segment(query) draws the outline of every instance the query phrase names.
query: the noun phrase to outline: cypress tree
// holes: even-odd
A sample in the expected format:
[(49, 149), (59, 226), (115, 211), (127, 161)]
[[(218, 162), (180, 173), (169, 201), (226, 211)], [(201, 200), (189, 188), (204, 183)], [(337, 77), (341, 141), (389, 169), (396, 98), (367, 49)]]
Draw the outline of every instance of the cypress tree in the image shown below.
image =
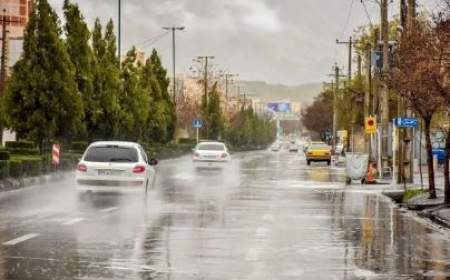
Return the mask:
[(42, 152), (43, 141), (65, 140), (74, 135), (80, 130), (83, 113), (82, 103), (75, 80), (75, 70), (60, 35), (61, 31), (58, 25), (58, 18), (46, 0), (39, 0), (36, 7), (32, 13), (24, 35), (23, 54), (19, 60), (13, 68), (12, 75), (8, 84), (4, 102), (7, 121), (9, 126), (21, 136), (31, 139), (39, 143)]
[(166, 135), (160, 140), (163, 143), (169, 142), (173, 137), (175, 132), (176, 118), (175, 104), (170, 96), (169, 91), (169, 80), (167, 76), (167, 70), (163, 66), (160, 58), (156, 50), (153, 49), (150, 59), (154, 75), (159, 84), (161, 92), (161, 99), (157, 101), (158, 106), (162, 106), (161, 107), (162, 112), (165, 116), (166, 121), (163, 125), (166, 131)]
[(96, 118), (96, 113), (98, 109), (98, 102), (94, 99), (93, 72), (93, 53), (89, 43), (90, 37), (91, 35), (77, 4), (70, 3), (70, 0), (65, 0), (63, 8), (66, 21), (65, 26), (65, 30), (66, 38), (65, 42), (67, 50), (71, 60), (75, 67), (75, 79), (77, 84), (78, 90), (81, 94), (84, 108), (84, 128), (89, 136), (91, 135), (96, 128), (95, 124)]
[(92, 36), (92, 44), (94, 56), (93, 67), (93, 78), (94, 91), (93, 98), (95, 106), (92, 111), (93, 119), (93, 126), (89, 133), (90, 139), (101, 139), (106, 140), (113, 139), (119, 135), (119, 126), (122, 116), (119, 100), (119, 95), (121, 91), (120, 68), (119, 70), (118, 60), (114, 51), (115, 47), (115, 41), (111, 39), (114, 37), (113, 26), (111, 20), (108, 26), (104, 37), (99, 19), (96, 19)]
[(122, 110), (122, 115), (121, 138), (135, 141), (143, 138), (148, 114), (148, 109), (150, 97), (145, 90), (141, 82), (140, 75), (137, 63), (137, 53), (135, 48), (133, 47), (127, 54), (122, 64), (122, 71), (121, 76), (123, 83), (123, 91), (121, 94), (119, 99)]

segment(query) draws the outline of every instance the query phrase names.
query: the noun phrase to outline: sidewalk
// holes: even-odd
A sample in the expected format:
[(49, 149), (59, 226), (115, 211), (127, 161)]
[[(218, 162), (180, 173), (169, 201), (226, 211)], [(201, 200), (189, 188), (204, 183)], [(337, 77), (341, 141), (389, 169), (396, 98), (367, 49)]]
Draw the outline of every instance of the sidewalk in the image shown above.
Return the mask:
[[(398, 203), (410, 210), (419, 211), (417, 215), (428, 218), (450, 229), (450, 208), (443, 205), (444, 201), (444, 177), (442, 168), (438, 168), (435, 172), (435, 180), (437, 199), (428, 199), (428, 193), (416, 196), (405, 203), (401, 202), (402, 197), (403, 199), (404, 185), (402, 184), (392, 183), (392, 179), (379, 179), (378, 181), (389, 185), (389, 188), (382, 193), (388, 196)], [(407, 188), (421, 188), (421, 178), (419, 172), (414, 172), (414, 179), (412, 184), (407, 184)], [(425, 165), (422, 169), (423, 188), (427, 191), (428, 185), (428, 173)]]

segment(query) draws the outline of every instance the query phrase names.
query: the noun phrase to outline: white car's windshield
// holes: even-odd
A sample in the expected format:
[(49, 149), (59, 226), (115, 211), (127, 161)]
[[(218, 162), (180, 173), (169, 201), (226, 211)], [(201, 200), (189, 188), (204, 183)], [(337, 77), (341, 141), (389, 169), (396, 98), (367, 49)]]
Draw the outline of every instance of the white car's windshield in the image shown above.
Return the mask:
[(115, 146), (96, 146), (89, 148), (84, 158), (84, 161), (91, 162), (138, 162), (138, 156), (137, 151), (135, 148)]
[(200, 144), (197, 149), (203, 151), (223, 151), (225, 150), (225, 146), (222, 144), (211, 144), (207, 143), (209, 144)]

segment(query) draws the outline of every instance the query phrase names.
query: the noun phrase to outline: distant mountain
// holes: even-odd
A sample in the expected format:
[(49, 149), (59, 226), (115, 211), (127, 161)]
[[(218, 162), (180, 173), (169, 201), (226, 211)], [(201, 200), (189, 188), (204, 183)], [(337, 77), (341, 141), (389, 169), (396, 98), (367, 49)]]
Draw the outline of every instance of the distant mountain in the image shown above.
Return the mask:
[(311, 83), (294, 86), (289, 86), (278, 84), (269, 84), (265, 82), (259, 81), (240, 81), (246, 90), (244, 91), (249, 93), (249, 95), (261, 98), (264, 101), (275, 101), (284, 99), (288, 99), (295, 102), (300, 102), (303, 104), (309, 104), (313, 102), (314, 97), (318, 95), (322, 89), (322, 83)]

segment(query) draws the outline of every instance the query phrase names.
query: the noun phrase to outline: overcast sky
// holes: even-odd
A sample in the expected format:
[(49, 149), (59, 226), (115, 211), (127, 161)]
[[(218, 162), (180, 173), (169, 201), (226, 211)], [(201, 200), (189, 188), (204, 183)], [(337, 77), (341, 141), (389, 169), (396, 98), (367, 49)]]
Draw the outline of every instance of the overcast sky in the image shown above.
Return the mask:
[[(216, 67), (235, 73), (239, 73), (241, 78), (247, 80), (259, 80), (273, 83), (298, 84), (328, 80), (327, 74), (331, 72), (331, 68), (336, 60), (340, 65), (345, 65), (347, 52), (344, 46), (336, 46), (335, 39), (346, 39), (357, 26), (369, 23), (369, 16), (374, 23), (379, 21), (379, 9), (373, 0), (366, 0), (367, 14), (360, 0), (122, 0), (123, 10), (122, 28), (123, 40), (123, 51), (134, 45), (148, 52), (155, 47), (162, 55), (164, 64), (171, 69), (171, 38), (169, 34), (162, 36), (164, 32), (161, 27), (169, 25), (185, 25), (186, 30), (177, 34), (177, 73), (187, 72), (192, 62), (192, 58), (202, 55), (214, 55)], [(117, 19), (117, 0), (71, 0), (78, 2), (81, 9), (90, 25), (97, 16), (104, 22), (109, 18)], [(440, 0), (418, 0), (421, 9), (433, 10)], [(57, 12), (61, 14), (62, 0), (49, 0)], [(391, 14), (397, 13), (399, 0), (395, 0), (391, 7)]]

